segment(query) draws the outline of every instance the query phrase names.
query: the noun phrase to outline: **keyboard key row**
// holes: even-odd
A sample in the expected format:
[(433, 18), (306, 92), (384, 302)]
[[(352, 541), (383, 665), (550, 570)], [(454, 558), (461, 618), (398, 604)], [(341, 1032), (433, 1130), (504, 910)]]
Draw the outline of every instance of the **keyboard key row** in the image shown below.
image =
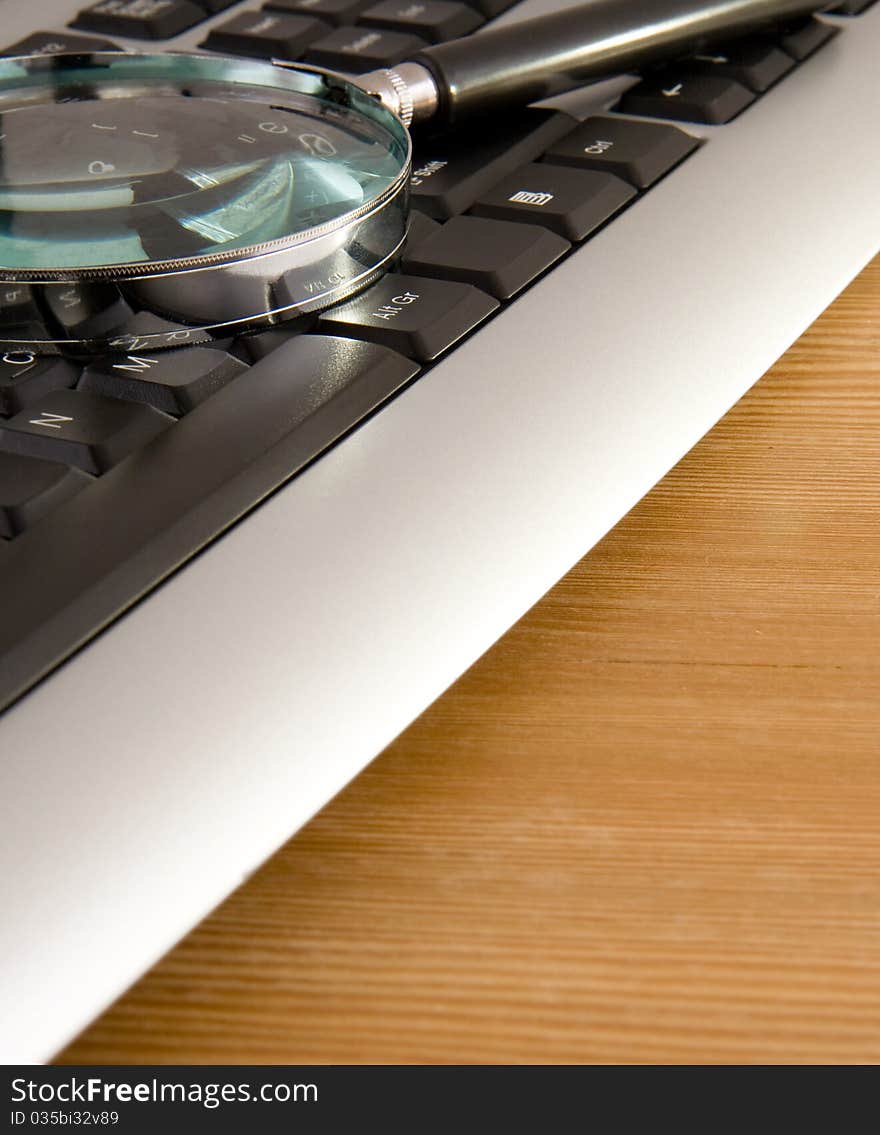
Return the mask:
[[(403, 273), (391, 273), (354, 299), (319, 316), (319, 330), (380, 343), (420, 361), (431, 362), (496, 310), (499, 300), (509, 300), (568, 252), (572, 242), (582, 241), (638, 195), (635, 187), (607, 172), (534, 162), (517, 167), (470, 204), (469, 215), (455, 216), (444, 224), (415, 212), (402, 261)], [(472, 190), (459, 199), (469, 202), (475, 183), (472, 166), (465, 171)], [(455, 186), (448, 180), (443, 192), (452, 193)]]
[[(438, 42), (468, 34), (491, 18), (511, 7), (518, 0), (473, 0), (464, 4), (454, 0), (372, 0), (269, 0), (261, 11), (251, 10), (242, 12), (213, 30), (204, 46), (214, 50), (251, 55), (261, 46), (267, 58), (271, 54), (272, 45), (285, 42), (284, 30), (272, 31), (271, 14), (316, 17), (326, 25), (349, 25), (356, 20), (367, 27), (418, 34), (423, 41)], [(142, 40), (171, 39), (230, 7), (239, 0), (101, 0), (82, 10), (71, 23), (73, 28)], [(298, 48), (284, 57), (295, 59), (302, 49)], [(266, 23), (267, 33), (261, 36), (257, 28)]]
[[(357, 74), (378, 67), (392, 66), (432, 42), (440, 42), (473, 32), (484, 20), (470, 4), (447, 0), (384, 0), (371, 4), (356, 0), (273, 0), (260, 11), (244, 11), (211, 30), (203, 45), (206, 49), (260, 58), (279, 57)], [(729, 122), (838, 30), (815, 19), (786, 32), (779, 40), (753, 36), (713, 53), (700, 54), (673, 67), (652, 73), (625, 95), (619, 107), (626, 113), (714, 124)]]
[(497, 116), (490, 132), (478, 124), (438, 138), (422, 133), (416, 133), (414, 166), (411, 184), (411, 200), (415, 208), (438, 220), (445, 220), (468, 209), (479, 197), (520, 166), (537, 159), (547, 148), (572, 130), (577, 121), (563, 113), (529, 108), (523, 111)]
[(813, 18), (790, 28), (777, 37), (751, 36), (717, 49), (682, 60), (674, 65), (653, 71), (625, 93), (616, 108), (626, 113), (650, 117), (717, 125), (728, 123), (793, 69), (839, 32), (837, 27)]
[(838, 29), (817, 20), (811, 20), (787, 31), (777, 39), (761, 36), (752, 36), (718, 49), (683, 60), (679, 63), (653, 72), (624, 94), (618, 106), (625, 113), (717, 125), (729, 122), (794, 68), (835, 35)]
[[(259, 10), (247, 9), (211, 29), (202, 46), (210, 51), (256, 58), (284, 58), (354, 73), (395, 64), (426, 45), (471, 33), (488, 18), (511, 6), (510, 0), (383, 0), (271, 0)], [(814, 19), (789, 30), (778, 41), (756, 36), (683, 62), (673, 71), (657, 72), (627, 95), (620, 109), (641, 115), (714, 123), (727, 122), (752, 101), (743, 90), (761, 94), (836, 33), (838, 28)], [(104, 0), (78, 14), (71, 27), (142, 39), (167, 40), (231, 6), (237, 0)], [(119, 50), (114, 40), (57, 31), (39, 31), (3, 49), (2, 55)], [(694, 82), (704, 76), (710, 83)]]
[(0, 415), (14, 420), (7, 423), (0, 421), (0, 428), (15, 428), (16, 416), (26, 411), (31, 415), (46, 395), (76, 386), (78, 390), (122, 400), (146, 404), (169, 415), (180, 416), (190, 411), (246, 369), (243, 363), (222, 349), (210, 346), (109, 356), (90, 363), (82, 370), (70, 360), (56, 357), (36, 357), (30, 354), (10, 352), (0, 357)]

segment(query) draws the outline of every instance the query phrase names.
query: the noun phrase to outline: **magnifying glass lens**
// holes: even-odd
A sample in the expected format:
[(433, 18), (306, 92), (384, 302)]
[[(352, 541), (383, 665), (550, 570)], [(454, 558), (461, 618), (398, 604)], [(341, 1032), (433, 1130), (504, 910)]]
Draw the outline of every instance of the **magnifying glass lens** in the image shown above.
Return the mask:
[(343, 77), (316, 70), (205, 55), (98, 53), (0, 60), (0, 346), (32, 353), (116, 351), (132, 344), (160, 347), (227, 337), (325, 307), (369, 285), (395, 260), (405, 237), (411, 145), (404, 125), (377, 101)]
[(0, 115), (0, 265), (8, 269), (98, 269), (223, 255), (295, 238), (371, 205), (399, 178), (406, 159), (406, 141), (382, 117), (334, 100), (322, 76), (296, 76), (285, 90), (248, 82), (248, 64), (190, 59), (177, 77), (172, 56), (161, 74), (150, 74), (137, 58), (107, 56), (103, 67), (75, 65), (53, 71), (23, 73), (16, 90), (13, 62), (0, 68), (6, 91)]

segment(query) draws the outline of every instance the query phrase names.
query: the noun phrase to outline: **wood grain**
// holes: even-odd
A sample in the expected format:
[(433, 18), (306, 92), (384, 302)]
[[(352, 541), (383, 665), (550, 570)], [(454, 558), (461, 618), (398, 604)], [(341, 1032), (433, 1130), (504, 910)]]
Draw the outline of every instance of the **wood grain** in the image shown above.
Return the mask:
[(875, 261), (773, 369), (596, 549), (355, 782), (62, 1055), (65, 1062), (308, 1062), (879, 1061), (880, 1049), (880, 261)]

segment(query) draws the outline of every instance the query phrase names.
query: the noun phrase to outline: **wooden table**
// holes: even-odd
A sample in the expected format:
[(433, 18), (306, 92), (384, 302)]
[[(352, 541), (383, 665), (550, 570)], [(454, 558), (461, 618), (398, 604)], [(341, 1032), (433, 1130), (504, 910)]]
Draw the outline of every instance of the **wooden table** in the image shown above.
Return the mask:
[(312, 1062), (879, 1061), (880, 1034), (880, 264), (879, 259), (664, 481), (519, 624), (318, 817), (66, 1051), (63, 1060), (79, 1062)]

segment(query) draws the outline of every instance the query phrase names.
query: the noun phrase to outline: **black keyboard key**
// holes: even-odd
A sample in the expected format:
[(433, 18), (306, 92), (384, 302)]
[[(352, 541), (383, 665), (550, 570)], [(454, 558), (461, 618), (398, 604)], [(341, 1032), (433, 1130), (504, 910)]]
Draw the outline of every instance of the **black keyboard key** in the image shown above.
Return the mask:
[(0, 428), (0, 450), (75, 466), (89, 473), (103, 472), (146, 443), (172, 423), (173, 419), (147, 406), (137, 405), (74, 390), (61, 390), (49, 394), (12, 419), (3, 422)]
[(482, 16), (464, 4), (445, 0), (382, 0), (363, 12), (359, 22), (363, 25), (412, 33), (434, 43), (441, 42), (469, 34), (485, 22)]
[(626, 113), (710, 124), (722, 124), (728, 122), (754, 101), (756, 96), (740, 83), (722, 76), (708, 75), (692, 75), (676, 70), (665, 70), (645, 79), (623, 95), (618, 108)]
[(683, 60), (679, 66), (684, 71), (697, 74), (721, 75), (733, 79), (757, 93), (763, 93), (796, 66), (794, 59), (773, 43), (764, 38), (755, 37), (736, 42)]
[(466, 0), (467, 3), (481, 13), (487, 19), (494, 18), (514, 6), (520, 0)]
[(319, 330), (334, 335), (348, 336), (381, 344), (420, 361), (432, 361), (480, 323), (499, 306), (498, 301), (470, 285), (389, 273), (376, 284), (355, 298), (324, 313), (319, 320)]
[(0, 338), (23, 340), (38, 334), (42, 323), (42, 316), (35, 296), (31, 288), (22, 284), (7, 282), (0, 282)]
[(840, 15), (858, 15), (865, 11), (874, 4), (877, 0), (846, 0), (832, 9), (833, 14)]
[[(246, 334), (235, 340), (231, 346), (230, 351), (236, 358), (249, 364), (258, 362), (290, 341), (293, 335), (300, 333), (291, 331), (291, 325), (286, 323), (261, 332)], [(317, 319), (317, 314), (310, 314), (309, 318), (311, 325), (308, 330), (313, 329)]]
[(271, 0), (263, 5), (265, 9), (313, 16), (335, 26), (353, 24), (364, 9), (370, 5), (371, 0)]
[(211, 15), (216, 15), (226, 10), (239, 2), (239, 0), (193, 0), (197, 5)]
[(92, 483), (92, 478), (78, 469), (72, 469), (64, 465), (8, 453), (0, 452), (0, 537), (9, 539), (33, 525), (58, 505), (71, 497), (86, 485)]
[(403, 257), (403, 270), (409, 273), (470, 283), (501, 299), (509, 299), (561, 257), (571, 246), (567, 241), (542, 226), (501, 221), (471, 216), (455, 217), (421, 242), (409, 246)]
[(81, 12), (72, 23), (73, 27), (96, 32), (147, 40), (158, 40), (171, 38), (207, 19), (206, 11), (187, 0), (103, 0)]
[(265, 11), (260, 12), (246, 11), (213, 28), (202, 46), (214, 51), (257, 58), (278, 58), (290, 60), (298, 59), (309, 44), (320, 37), (327, 29), (327, 24), (308, 16)]
[(425, 46), (424, 41), (412, 35), (361, 27), (339, 27), (328, 35), (312, 44), (305, 57), (307, 63), (355, 74), (393, 65), (402, 61)]
[(134, 458), (114, 468), (7, 548), (0, 574), (5, 609), (0, 627), (0, 705), (9, 701), (340, 437), (410, 380), (419, 370), (412, 362), (372, 344), (318, 336), (296, 336), (147, 445)]
[(208, 346), (215, 346), (225, 350), (225, 341), (219, 341), (190, 327), (167, 319), (152, 312), (142, 310), (133, 315), (108, 343), (113, 352), (121, 354), (156, 351), (162, 348), (177, 348), (187, 345), (193, 345), (206, 341)]
[(806, 59), (822, 46), (839, 33), (839, 28), (817, 19), (811, 19), (786, 29), (779, 37), (778, 42), (781, 48), (799, 62)]
[(79, 378), (80, 370), (68, 360), (56, 357), (36, 356), (29, 352), (8, 350), (0, 356), (0, 415), (12, 416), (40, 400), (47, 394), (53, 391), (72, 387)]
[(72, 283), (66, 287), (46, 289), (46, 304), (60, 328), (68, 335), (86, 339), (105, 335), (127, 323), (132, 316), (132, 312), (115, 285), (99, 283)]
[(513, 221), (523, 221), (544, 225), (568, 240), (581, 241), (636, 196), (636, 190), (621, 179), (603, 172), (540, 164), (530, 164), (510, 175), (475, 204), (472, 211), (475, 215)]
[(149, 405), (170, 415), (186, 414), (248, 368), (243, 363), (220, 350), (211, 348), (193, 347), (181, 350), (159, 351), (152, 354), (143, 352), (126, 356), (107, 358), (86, 367), (78, 386), (79, 390)]
[(537, 158), (549, 146), (572, 129), (576, 121), (564, 113), (537, 109), (528, 109), (494, 117), (490, 131), (482, 124), (437, 137), (417, 137), (411, 183), (411, 204), (435, 219), (444, 220), (468, 209), (479, 197), (516, 168)]
[(91, 53), (91, 52), (119, 50), (119, 46), (108, 39), (89, 36), (82, 36), (69, 32), (37, 31), (4, 49), (1, 54), (5, 56), (22, 55), (45, 55), (75, 52)]
[(647, 188), (700, 146), (700, 141), (675, 126), (632, 120), (616, 116), (596, 116), (588, 119), (550, 148), (543, 159), (550, 163), (603, 171), (617, 175), (639, 188)]
[(38, 319), (40, 314), (32, 289), (28, 286), (20, 283), (0, 281), (0, 326), (5, 327), (9, 325), (27, 322), (32, 319)]
[(409, 216), (405, 248), (410, 248), (434, 233), (440, 231), (442, 227), (440, 223), (434, 220), (418, 210), (412, 210)]

